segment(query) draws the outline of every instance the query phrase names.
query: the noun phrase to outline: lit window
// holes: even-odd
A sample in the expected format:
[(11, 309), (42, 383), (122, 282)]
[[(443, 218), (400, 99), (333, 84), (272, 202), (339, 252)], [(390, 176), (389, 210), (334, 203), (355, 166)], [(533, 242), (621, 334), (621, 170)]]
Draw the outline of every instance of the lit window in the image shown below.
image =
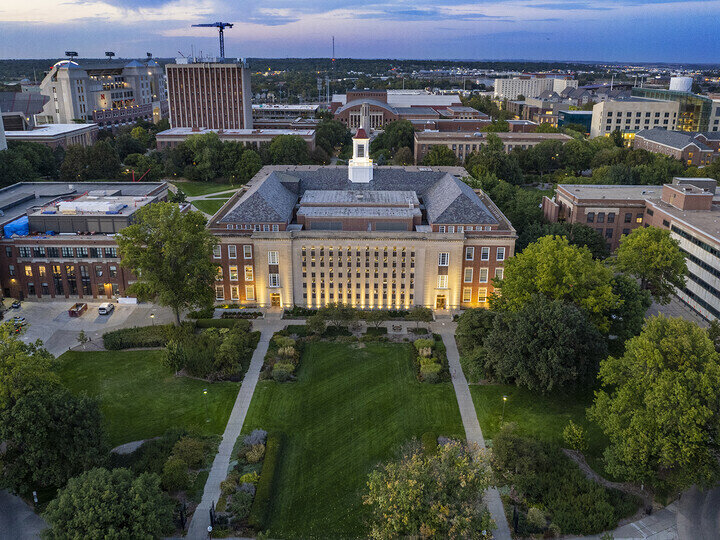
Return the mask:
[(32, 277), (33, 273), (32, 272), (32, 267), (28, 265), (26, 265), (25, 268), (25, 276), (30, 277)]
[(505, 257), (505, 247), (498, 247), (496, 253), (496, 260), (499, 261), (504, 261)]
[(437, 283), (437, 287), (440, 289), (444, 289), (448, 288), (448, 276), (446, 275), (439, 275), (438, 278)]
[(473, 274), (473, 268), (469, 267), (464, 269), (464, 282), (466, 283), (470, 283), (472, 282)]
[(271, 265), (278, 265), (279, 263), (279, 252), (277, 251), (268, 251), (268, 264)]
[(255, 291), (253, 285), (249, 285), (245, 287), (245, 293), (247, 302), (248, 301), (254, 301), (255, 299)]
[(238, 300), (239, 298), (239, 287), (237, 286), (232, 286), (230, 287), (231, 293), (231, 299), (234, 300)]
[(229, 269), (229, 277), (231, 281), (238, 281), (238, 267), (236, 266), (230, 266)]
[(483, 303), (487, 302), (487, 288), (479, 288), (478, 291), (478, 301), (479, 303)]
[(244, 266), (244, 271), (245, 281), (249, 282), (254, 281), (254, 276), (253, 267), (248, 265)]
[(243, 257), (246, 259), (251, 259), (252, 257), (252, 246), (250, 245), (244, 245), (243, 248)]
[(273, 274), (269, 274), (269, 279), (268, 284), (269, 282), (269, 287), (274, 288), (280, 287), (279, 282), (279, 274), (275, 273), (271, 273)]
[(449, 252), (440, 252), (438, 255), (438, 266), (449, 266)]
[(222, 281), (223, 279), (223, 270), (222, 266), (217, 268), (216, 281)]
[(463, 293), (462, 302), (464, 303), (468, 303), (472, 301), (472, 289), (469, 287), (465, 287), (467, 288), (463, 288)]
[(465, 256), (465, 260), (474, 260), (474, 247), (466, 247)]

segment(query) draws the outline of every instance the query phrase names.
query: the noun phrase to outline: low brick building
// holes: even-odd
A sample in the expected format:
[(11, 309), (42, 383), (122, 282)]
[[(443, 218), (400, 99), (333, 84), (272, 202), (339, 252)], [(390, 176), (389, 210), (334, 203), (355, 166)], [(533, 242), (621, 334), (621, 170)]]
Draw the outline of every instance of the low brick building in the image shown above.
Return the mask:
[(718, 133), (693, 133), (677, 131), (672, 131), (656, 128), (657, 129), (642, 130), (636, 133), (633, 142), (633, 148), (646, 150), (651, 152), (664, 154), (679, 160), (689, 166), (700, 166), (709, 165), (719, 157), (718, 148), (720, 137)]

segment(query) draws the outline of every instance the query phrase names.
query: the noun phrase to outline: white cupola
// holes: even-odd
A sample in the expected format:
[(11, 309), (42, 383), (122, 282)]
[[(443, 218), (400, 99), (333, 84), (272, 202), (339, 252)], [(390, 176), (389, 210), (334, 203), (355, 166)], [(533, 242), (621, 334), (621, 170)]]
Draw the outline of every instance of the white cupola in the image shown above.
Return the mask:
[(369, 183), (373, 177), (373, 161), (369, 157), (369, 138), (364, 128), (360, 127), (353, 138), (353, 156), (348, 165), (349, 181), (356, 183)]

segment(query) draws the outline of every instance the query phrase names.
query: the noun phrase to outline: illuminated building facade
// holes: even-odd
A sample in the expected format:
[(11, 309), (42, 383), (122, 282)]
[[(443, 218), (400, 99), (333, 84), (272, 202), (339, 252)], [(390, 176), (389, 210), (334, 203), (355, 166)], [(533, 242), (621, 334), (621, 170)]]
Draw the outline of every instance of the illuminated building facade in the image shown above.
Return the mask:
[(53, 65), (40, 84), (40, 93), (50, 98), (36, 118), (37, 124), (68, 124), (76, 122), (97, 123), (100, 128), (112, 128), (145, 120), (157, 123), (163, 117), (167, 116), (167, 104), (163, 69), (153, 60), (141, 61), (107, 61), (63, 60)]
[(460, 167), (375, 167), (361, 156), (368, 139), (355, 140), (354, 168), (369, 167), (371, 172), (351, 171), (345, 166), (275, 166), (263, 168), (249, 184), (247, 190), (232, 197), (209, 222), (209, 228), (220, 240), (214, 256), (220, 268), (216, 284), (216, 300), (247, 305), (320, 307), (330, 302), (344, 302), (360, 308), (404, 309), (419, 305), (439, 310), (485, 306), (494, 289), (492, 279), (503, 277), (504, 261), (513, 254), (516, 234), (510, 223), (484, 192), (473, 190), (460, 179), (468, 174)]

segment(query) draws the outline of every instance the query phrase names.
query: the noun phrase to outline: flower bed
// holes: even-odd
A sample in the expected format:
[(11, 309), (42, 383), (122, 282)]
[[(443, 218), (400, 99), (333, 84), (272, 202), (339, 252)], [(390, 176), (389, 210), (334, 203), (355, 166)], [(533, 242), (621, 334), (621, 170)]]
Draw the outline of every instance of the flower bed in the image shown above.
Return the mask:
[(447, 380), (449, 375), (446, 351), (444, 344), (440, 335), (434, 333), (432, 337), (415, 339), (413, 348), (415, 363), (419, 379), (424, 382), (435, 383)]
[(249, 311), (239, 310), (237, 311), (233, 311), (225, 312), (221, 314), (221, 319), (250, 319), (263, 318), (264, 316), (262, 312), (254, 311)]

